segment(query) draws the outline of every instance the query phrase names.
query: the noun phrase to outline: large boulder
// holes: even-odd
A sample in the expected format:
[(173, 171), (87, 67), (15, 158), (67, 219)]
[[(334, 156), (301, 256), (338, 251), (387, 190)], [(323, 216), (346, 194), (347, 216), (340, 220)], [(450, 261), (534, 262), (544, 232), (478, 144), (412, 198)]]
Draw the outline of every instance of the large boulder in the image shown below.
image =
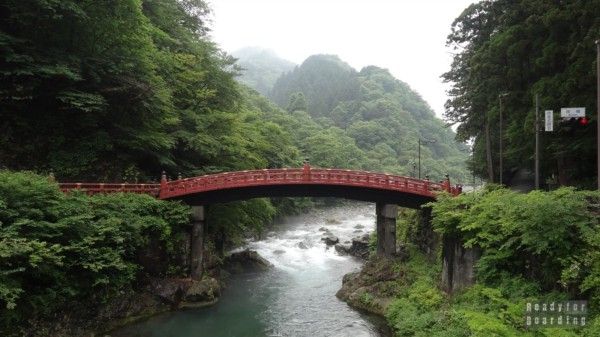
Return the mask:
[(177, 308), (193, 306), (195, 307), (213, 304), (217, 301), (220, 294), (221, 287), (219, 283), (215, 278), (210, 277), (206, 277), (198, 281), (187, 278), (152, 279), (148, 288), (149, 292), (165, 303), (169, 304), (173, 308)]
[(221, 292), (221, 288), (219, 282), (213, 278), (208, 277), (198, 281), (193, 281), (190, 286), (186, 291), (183, 298), (183, 301), (180, 306), (183, 307), (198, 307), (210, 305), (216, 303)]
[(353, 238), (352, 241), (351, 254), (355, 256), (366, 258), (368, 257), (369, 253), (369, 249), (370, 235), (368, 234), (364, 234), (364, 235), (357, 237)]
[(256, 252), (252, 250), (246, 249), (246, 250), (238, 252), (233, 253), (226, 257), (223, 262), (223, 266), (226, 271), (232, 274), (237, 274), (249, 272), (255, 272), (267, 270), (273, 266), (269, 261), (265, 259)]
[(353, 238), (351, 243), (347, 241), (344, 243), (336, 243), (335, 248), (336, 252), (340, 255), (351, 255), (357, 257), (367, 259), (370, 253), (369, 248), (370, 237), (369, 234), (365, 234), (365, 235), (358, 237)]
[(360, 272), (351, 273), (344, 275), (342, 282), (342, 287), (335, 295), (353, 307), (361, 309), (379, 315), (384, 316), (389, 306), (398, 295), (398, 287), (395, 286), (398, 279), (402, 276), (401, 272), (398, 268), (394, 268), (395, 260), (375, 258), (367, 261)]
[(329, 234), (330, 235), (326, 235), (320, 239), (324, 241), (328, 246), (337, 244), (339, 242), (339, 238), (333, 235)]
[(339, 255), (349, 255), (349, 252), (351, 248), (351, 245), (349, 244), (337, 243), (334, 247), (336, 251)]

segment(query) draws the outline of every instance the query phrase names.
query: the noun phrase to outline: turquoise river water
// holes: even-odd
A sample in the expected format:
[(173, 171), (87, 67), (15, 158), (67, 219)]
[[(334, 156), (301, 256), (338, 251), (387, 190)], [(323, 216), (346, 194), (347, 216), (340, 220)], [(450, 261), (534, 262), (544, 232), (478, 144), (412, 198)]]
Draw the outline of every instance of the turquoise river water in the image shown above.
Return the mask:
[(334, 296), (340, 287), (343, 275), (359, 269), (363, 262), (355, 258), (338, 255), (332, 247), (327, 247), (321, 239), (323, 227), (327, 228), (343, 242), (374, 229), (375, 215), (374, 205), (361, 203), (352, 203), (342, 206), (316, 209), (309, 214), (287, 218), (276, 223), (273, 231), (268, 233), (265, 239), (248, 243), (246, 247), (256, 250), (275, 266), (270, 271), (233, 276), (218, 303), (211, 307), (173, 312), (157, 316), (145, 321), (131, 325), (110, 333), (112, 337), (285, 337), (379, 337), (384, 335), (385, 328), (380, 319), (357, 312)]

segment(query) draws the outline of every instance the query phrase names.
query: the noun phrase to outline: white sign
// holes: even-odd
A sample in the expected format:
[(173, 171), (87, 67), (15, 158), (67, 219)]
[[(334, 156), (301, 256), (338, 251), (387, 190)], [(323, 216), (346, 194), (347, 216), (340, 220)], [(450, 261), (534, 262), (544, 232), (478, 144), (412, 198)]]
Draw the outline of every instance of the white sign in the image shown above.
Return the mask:
[(564, 118), (573, 118), (584, 117), (585, 115), (585, 107), (576, 107), (572, 108), (561, 108), (561, 117)]
[(553, 110), (546, 110), (545, 113), (545, 131), (548, 132), (552, 132), (553, 130)]

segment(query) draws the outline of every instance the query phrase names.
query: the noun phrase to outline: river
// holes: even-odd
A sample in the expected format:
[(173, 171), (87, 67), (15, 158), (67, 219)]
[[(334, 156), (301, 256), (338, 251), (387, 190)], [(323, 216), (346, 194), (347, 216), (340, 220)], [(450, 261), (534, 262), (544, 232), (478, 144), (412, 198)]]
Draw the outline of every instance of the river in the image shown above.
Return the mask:
[(110, 333), (114, 337), (267, 337), (271, 336), (316, 337), (379, 337), (384, 329), (379, 319), (359, 313), (335, 297), (344, 274), (359, 270), (363, 262), (353, 257), (337, 255), (333, 247), (327, 247), (321, 239), (323, 232), (318, 229), (325, 226), (343, 242), (355, 236), (373, 231), (375, 226), (375, 205), (363, 203), (349, 203), (342, 206), (315, 209), (307, 214), (285, 218), (275, 223), (274, 230), (268, 233), (263, 240), (248, 243), (247, 247), (257, 251), (275, 266), (270, 271), (233, 276), (218, 303), (211, 307), (178, 311), (157, 316), (145, 321), (131, 325)]

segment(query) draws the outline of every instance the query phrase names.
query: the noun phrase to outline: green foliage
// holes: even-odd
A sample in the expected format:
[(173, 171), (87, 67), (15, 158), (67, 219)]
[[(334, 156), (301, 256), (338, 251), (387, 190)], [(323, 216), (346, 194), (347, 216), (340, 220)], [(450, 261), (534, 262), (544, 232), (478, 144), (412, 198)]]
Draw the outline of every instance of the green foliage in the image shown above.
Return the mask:
[(439, 265), (427, 259), (416, 251), (411, 251), (408, 261), (397, 263), (393, 268), (400, 272), (400, 278), (395, 280), (397, 296), (386, 309), (386, 318), (395, 336), (438, 336), (442, 337), (493, 336), (528, 336), (532, 337), (551, 336), (596, 336), (599, 326), (593, 317), (586, 328), (579, 330), (552, 328), (537, 330), (524, 330), (524, 317), (525, 307), (528, 300), (566, 300), (557, 293), (541, 293), (536, 283), (506, 274), (499, 275), (496, 285), (490, 286), (479, 283), (467, 289), (449, 296), (441, 292), (437, 287), (437, 278), (439, 274)]
[[(77, 301), (100, 303), (129, 287), (145, 275), (166, 275), (169, 264), (178, 257), (174, 245), (179, 227), (188, 224), (190, 215), (188, 207), (176, 203), (164, 202), (145, 195), (114, 194), (89, 197), (80, 193), (73, 193), (67, 196), (60, 192), (55, 184), (40, 176), (30, 173), (14, 173), (0, 170), (0, 304), (0, 331), (5, 331), (26, 319), (43, 318)], [(167, 257), (163, 265), (148, 264), (139, 259), (147, 249), (164, 252)]]
[(208, 172), (291, 165), (296, 151), (286, 131), (273, 123), (265, 123), (261, 108), (246, 103), (246, 91), (235, 82), (234, 59), (225, 55), (206, 36), (207, 29), (204, 22), (209, 9), (203, 0), (178, 0), (156, 1), (127, 0), (113, 3), (88, 1), (21, 1), (11, 0), (0, 4), (0, 12), (11, 14), (0, 17), (0, 83), (0, 160), (7, 168), (46, 171), (53, 170), (59, 180), (149, 180), (165, 168), (169, 174), (197, 175)]
[[(442, 293), (437, 286), (441, 265), (428, 259), (413, 248), (414, 238), (409, 234), (415, 220), (415, 211), (403, 212), (399, 220), (399, 239), (408, 244), (409, 260), (395, 264), (392, 268), (400, 277), (396, 281), (396, 297), (386, 311), (386, 317), (396, 336), (592, 336), (598, 335), (599, 330), (597, 305), (599, 297), (598, 274), (598, 211), (600, 196), (597, 191), (577, 191), (568, 187), (551, 192), (517, 193), (489, 184), (484, 190), (455, 197), (441, 196), (437, 203), (431, 203), (434, 229), (442, 235), (463, 239), (466, 246), (481, 248), (482, 255), (477, 266), (477, 284), (448, 296)], [(589, 299), (591, 309), (586, 327), (581, 329), (566, 329), (552, 328), (536, 330), (526, 330), (523, 323), (526, 303), (530, 301), (562, 301), (571, 299)]]
[(276, 214), (276, 210), (268, 199), (249, 199), (251, 200), (230, 203), (226, 204), (216, 204), (208, 206), (208, 221), (211, 225), (209, 227), (210, 232), (220, 238), (227, 240), (227, 242), (221, 242), (220, 245), (228, 243), (232, 245), (237, 245), (241, 244), (243, 239), (252, 237), (253, 235), (260, 234), (262, 229), (267, 225), (271, 223), (274, 216)]
[(480, 247), (483, 253), (478, 265), (478, 273), (482, 280), (492, 282), (501, 272), (506, 272), (539, 282), (544, 289), (560, 289), (571, 294), (585, 293), (594, 294), (598, 293), (597, 271), (593, 266), (597, 263), (598, 237), (598, 216), (590, 211), (590, 196), (598, 197), (597, 192), (578, 192), (572, 189), (564, 188), (551, 192), (534, 191), (527, 194), (516, 193), (508, 190), (491, 188), (480, 192), (465, 194), (456, 198), (442, 197), (439, 202), (433, 204), (433, 224), (436, 230), (447, 235), (457, 235), (463, 239), (467, 247)]
[(371, 66), (357, 72), (336, 56), (326, 55), (310, 56), (302, 65), (281, 76), (275, 84), (270, 97), (277, 103), (291, 112), (288, 118), (296, 120), (287, 128), (292, 133), (300, 134), (298, 145), (314, 164), (324, 166), (329, 165), (411, 175), (415, 175), (414, 166), (417, 162), (417, 141), (419, 137), (438, 140), (434, 143), (423, 144), (421, 150), (423, 175), (429, 174), (433, 180), (441, 180), (447, 172), (457, 182), (467, 182), (467, 175), (464, 164), (467, 157), (464, 146), (455, 143), (452, 131), (444, 127), (424, 101), (406, 84), (397, 80), (386, 70)]
[(403, 244), (411, 244), (416, 242), (415, 237), (414, 237), (419, 225), (418, 210), (411, 209), (405, 208), (400, 208), (399, 211), (396, 222), (396, 231), (397, 241)]
[[(488, 177), (487, 151), (492, 151), (492, 167), (496, 167), (499, 160), (497, 151), (500, 135), (497, 125), (501, 111), (503, 115), (504, 177), (505, 182), (517, 168), (533, 168), (535, 104), (534, 96), (538, 93), (541, 110), (552, 109), (557, 114), (561, 107), (576, 106), (587, 107), (588, 111), (595, 112), (595, 61), (594, 42), (600, 35), (600, 23), (597, 15), (600, 11), (600, 2), (581, 0), (562, 2), (543, 0), (526, 0), (512, 1), (486, 0), (470, 5), (455, 20), (446, 44), (456, 50), (451, 69), (442, 77), (451, 84), (450, 97), (446, 105), (446, 120), (457, 125), (457, 137), (461, 140), (474, 139), (474, 152), (470, 166), (481, 177)], [(547, 179), (553, 184), (571, 184), (590, 187), (594, 186), (595, 130), (592, 124), (574, 131), (555, 125), (555, 131), (542, 136), (542, 182)], [(491, 125), (490, 132), (486, 135), (486, 123)], [(490, 147), (486, 149), (486, 138), (490, 138)], [(495, 169), (494, 182), (500, 173)]]
[(436, 281), (440, 270), (430, 262), (422, 254), (415, 250), (411, 250), (408, 261), (398, 263), (393, 267), (402, 277), (395, 281), (398, 295), (386, 310), (386, 318), (395, 336), (448, 336), (452, 337), (469, 336), (469, 330), (464, 321), (453, 311), (447, 310), (449, 298), (438, 289)]

